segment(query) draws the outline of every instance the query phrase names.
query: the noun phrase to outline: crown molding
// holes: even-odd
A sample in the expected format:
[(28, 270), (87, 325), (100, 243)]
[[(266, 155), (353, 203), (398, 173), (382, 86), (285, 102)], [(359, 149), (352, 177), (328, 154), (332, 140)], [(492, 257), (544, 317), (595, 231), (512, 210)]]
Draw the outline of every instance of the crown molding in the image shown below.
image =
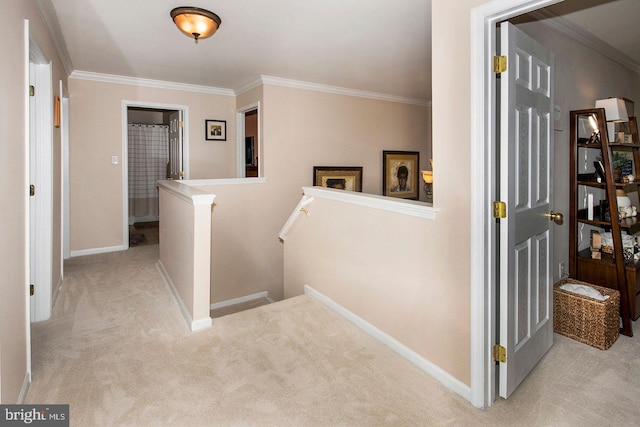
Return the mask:
[(596, 37), (580, 26), (565, 18), (544, 9), (542, 9), (529, 13), (533, 18), (546, 25), (573, 38), (577, 41), (609, 58), (630, 69), (640, 74), (640, 64), (621, 51), (617, 49), (600, 39)]
[(238, 96), (247, 92), (253, 89), (262, 85), (263, 85), (262, 77), (258, 77), (253, 80), (245, 84), (238, 88), (234, 91), (236, 96)]
[(165, 81), (140, 78), (131, 77), (107, 74), (75, 70), (70, 74), (69, 78), (102, 82), (107, 83), (123, 84), (137, 86), (174, 90), (202, 93), (227, 96), (235, 96), (235, 91), (228, 89), (220, 88)]
[(235, 92), (236, 94), (243, 93), (260, 85), (270, 85), (286, 87), (320, 92), (350, 96), (415, 105), (424, 106), (431, 106), (431, 101), (422, 99), (403, 97), (359, 90), (295, 80), (270, 76), (262, 75), (260, 77), (243, 86)]
[(205, 86), (130, 77), (76, 70), (70, 74), (69, 78), (102, 82), (168, 89), (229, 96), (238, 96), (250, 90), (266, 84), (336, 94), (372, 99), (416, 105), (423, 106), (431, 106), (431, 101), (419, 99), (402, 97), (339, 87), (306, 82), (263, 75), (255, 79), (235, 90)]
[(35, 3), (38, 11), (47, 28), (66, 74), (69, 75), (73, 72), (73, 67), (60, 27), (56, 14), (53, 8), (51, 0), (36, 0)]

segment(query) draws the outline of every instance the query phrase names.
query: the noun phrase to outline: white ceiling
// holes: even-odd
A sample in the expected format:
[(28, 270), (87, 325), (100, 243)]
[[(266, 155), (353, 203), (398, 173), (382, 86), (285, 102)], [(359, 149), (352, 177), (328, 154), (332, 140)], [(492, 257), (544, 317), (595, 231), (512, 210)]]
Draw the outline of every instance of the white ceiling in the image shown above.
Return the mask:
[[(187, 0), (72, 0), (56, 1), (41, 1), (45, 9), (54, 10), (74, 70), (78, 70), (233, 89), (237, 89), (263, 75), (420, 99), (430, 99), (430, 22), (430, 0)], [(215, 35), (196, 44), (176, 28), (168, 13), (177, 6), (195, 6), (210, 10), (221, 17), (223, 23)]]
[[(264, 75), (427, 101), (431, 98), (431, 0), (220, 0), (216, 1), (196, 0), (36, 0), (58, 43), (68, 72), (80, 71), (192, 84), (236, 90)], [(550, 9), (584, 30), (588, 29), (611, 46), (620, 47), (636, 64), (640, 64), (640, 42), (637, 34), (640, 0), (568, 0)], [(222, 25), (215, 35), (196, 44), (176, 29), (168, 13), (177, 6), (195, 6), (213, 11), (221, 17)]]

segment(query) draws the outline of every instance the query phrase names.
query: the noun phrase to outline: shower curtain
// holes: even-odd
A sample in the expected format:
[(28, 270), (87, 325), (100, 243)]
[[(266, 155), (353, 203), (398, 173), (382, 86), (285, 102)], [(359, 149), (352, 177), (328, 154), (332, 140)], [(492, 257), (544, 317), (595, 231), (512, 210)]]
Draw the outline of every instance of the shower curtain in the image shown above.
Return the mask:
[(169, 127), (165, 125), (128, 124), (128, 181), (129, 203), (129, 225), (136, 222), (157, 221), (159, 212), (159, 201), (156, 181), (166, 179), (166, 170), (169, 157), (168, 147), (169, 143)]

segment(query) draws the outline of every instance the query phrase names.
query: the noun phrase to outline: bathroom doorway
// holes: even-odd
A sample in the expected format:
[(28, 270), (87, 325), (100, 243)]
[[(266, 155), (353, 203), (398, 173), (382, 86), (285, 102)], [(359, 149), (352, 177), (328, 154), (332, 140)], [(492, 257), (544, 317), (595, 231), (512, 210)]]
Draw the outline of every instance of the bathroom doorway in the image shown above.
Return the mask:
[(128, 247), (159, 244), (159, 201), (157, 181), (167, 179), (180, 179), (184, 177), (183, 156), (183, 110), (154, 105), (126, 105), (126, 111), (125, 166), (126, 177), (125, 198), (125, 223)]

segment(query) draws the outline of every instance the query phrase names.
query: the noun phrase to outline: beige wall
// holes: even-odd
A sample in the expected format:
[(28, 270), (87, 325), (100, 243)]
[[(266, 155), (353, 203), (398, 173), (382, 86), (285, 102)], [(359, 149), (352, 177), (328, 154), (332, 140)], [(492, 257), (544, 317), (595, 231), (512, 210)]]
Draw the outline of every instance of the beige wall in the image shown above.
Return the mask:
[(231, 185), (205, 185), (199, 187), (216, 195), (212, 219), (212, 259), (211, 292), (212, 302), (219, 302), (268, 290), (270, 298), (278, 300), (283, 298), (283, 248), (277, 235), (301, 197), (302, 187), (312, 185), (313, 166), (363, 166), (363, 191), (380, 195), (382, 184), (382, 153), (383, 149), (421, 151), (423, 164), (428, 161), (429, 121), (428, 107), (367, 99), (278, 86), (265, 85), (240, 96), (237, 103), (238, 108), (260, 101), (263, 148), (261, 158), (267, 183)]
[(211, 221), (211, 303), (215, 303), (267, 291), (270, 298), (280, 300), (283, 296), (283, 248), (277, 236), (289, 213), (290, 207), (282, 203), (288, 196), (278, 191), (276, 185), (269, 182), (262, 184), (210, 185), (197, 187), (215, 195)]
[(450, 285), (444, 277), (443, 270), (456, 268), (455, 264), (447, 262), (441, 251), (442, 242), (436, 238), (437, 230), (446, 220), (439, 214), (432, 220), (316, 197), (308, 207), (309, 217), (299, 216), (285, 242), (285, 298), (303, 294), (303, 285), (308, 285), (359, 316), (465, 384), (470, 385), (470, 312), (468, 308), (468, 294)]
[[(25, 161), (28, 148), (25, 142), (25, 124), (28, 119), (25, 115), (24, 47), (24, 19), (29, 19), (31, 31), (44, 53), (52, 62), (53, 91), (57, 94), (60, 79), (66, 80), (60, 61), (34, 3), (29, 0), (8, 0), (3, 2), (3, 11), (0, 15), (0, 90), (0, 167), (5, 177), (0, 184), (0, 192), (3, 208), (0, 212), (0, 264), (2, 275), (0, 282), (0, 402), (5, 403), (16, 403), (27, 372), (27, 340), (28, 316), (26, 308), (28, 280), (26, 266), (28, 259), (25, 237), (27, 232), (26, 190), (29, 184), (27, 177), (28, 171)], [(53, 211), (52, 283), (54, 290), (61, 274), (60, 205), (60, 129), (53, 128)]]
[(363, 166), (363, 193), (382, 194), (382, 150), (420, 151), (421, 168), (427, 167), (430, 156), (430, 108), (428, 107), (296, 89), (285, 87), (266, 85), (264, 91), (264, 110), (263, 114), (265, 174), (271, 180), (277, 180), (282, 189), (291, 195), (298, 196), (300, 187), (312, 185), (313, 166)]
[[(450, 289), (456, 289), (461, 295), (459, 312), (469, 311), (468, 296), (470, 289), (470, 213), (468, 207), (471, 201), (468, 186), (473, 178), (470, 174), (471, 92), (471, 38), (469, 25), (450, 25), (462, 19), (468, 22), (472, 8), (491, 2), (484, 0), (432, 0), (432, 48), (433, 64), (432, 68), (433, 94), (433, 146), (436, 183), (434, 198), (434, 206), (440, 209), (439, 224), (433, 236), (440, 244), (439, 258), (443, 261), (435, 267), (443, 270), (441, 277)], [(556, 134), (556, 156), (555, 201), (568, 213), (568, 170), (568, 110), (590, 107), (594, 99), (605, 96), (628, 94), (632, 97), (639, 94), (637, 77), (605, 60), (602, 72), (593, 67), (593, 53), (565, 39), (555, 39), (558, 34), (546, 28), (533, 25), (524, 27), (558, 54), (557, 62), (556, 91), (565, 101), (565, 131)], [(566, 244), (568, 228), (564, 228), (555, 241), (556, 259), (566, 259), (568, 250)], [(451, 129), (455, 129), (457, 149), (452, 151), (450, 141)], [(511, 6), (523, 2), (512, 1)]]
[[(70, 243), (71, 251), (91, 250), (114, 247), (123, 245), (123, 225), (122, 213), (123, 205), (122, 160), (116, 166), (110, 162), (113, 155), (123, 158), (122, 127), (122, 100), (187, 106), (189, 110), (188, 125), (189, 129), (190, 179), (211, 178), (227, 178), (236, 176), (235, 158), (236, 154), (235, 137), (235, 97), (173, 90), (141, 87), (76, 79), (69, 79), (71, 97), (70, 118), (71, 122), (70, 149), (70, 212), (71, 228)], [(205, 119), (227, 120), (227, 141), (205, 141)]]

